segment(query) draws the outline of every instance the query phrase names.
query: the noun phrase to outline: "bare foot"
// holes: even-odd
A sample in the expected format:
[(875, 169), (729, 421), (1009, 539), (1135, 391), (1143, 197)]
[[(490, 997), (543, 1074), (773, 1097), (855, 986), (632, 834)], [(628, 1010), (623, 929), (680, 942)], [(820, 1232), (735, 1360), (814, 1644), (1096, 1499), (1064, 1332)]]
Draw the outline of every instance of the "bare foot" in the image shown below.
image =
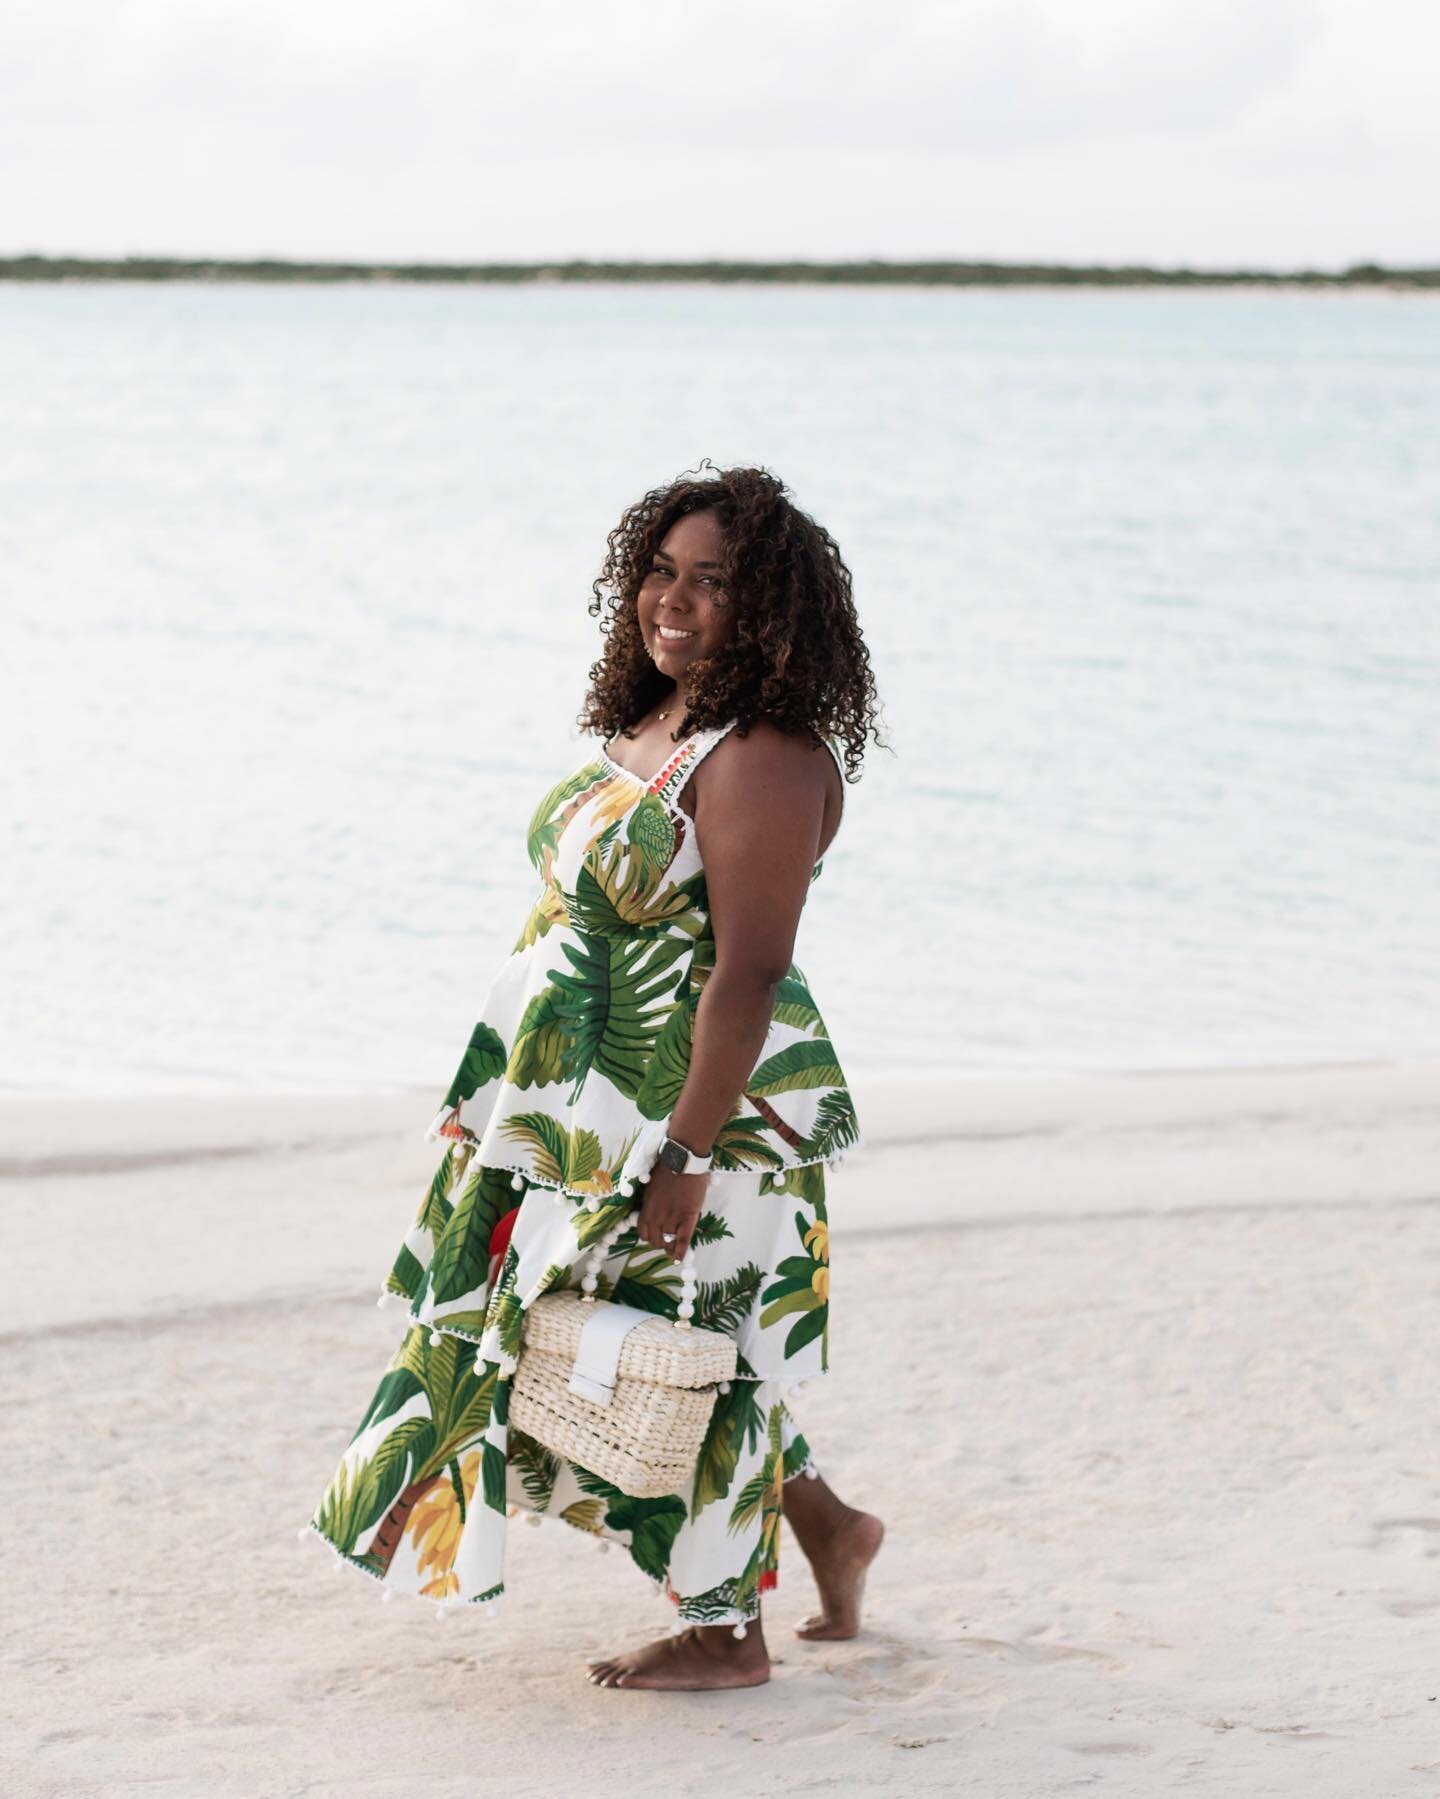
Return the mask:
[(821, 1480), (807, 1481), (803, 1477), (785, 1484), (786, 1516), (811, 1567), (821, 1602), (821, 1611), (796, 1627), (796, 1635), (809, 1640), (845, 1640), (858, 1635), (866, 1574), (884, 1539), (884, 1525), (878, 1517), (844, 1505)]
[(627, 1654), (588, 1664), (587, 1678), (595, 1685), (633, 1689), (676, 1690), (712, 1690), (756, 1686), (770, 1679), (770, 1663), (759, 1624), (753, 1623), (743, 1639), (734, 1639), (732, 1626), (691, 1626), (679, 1635), (665, 1637)]

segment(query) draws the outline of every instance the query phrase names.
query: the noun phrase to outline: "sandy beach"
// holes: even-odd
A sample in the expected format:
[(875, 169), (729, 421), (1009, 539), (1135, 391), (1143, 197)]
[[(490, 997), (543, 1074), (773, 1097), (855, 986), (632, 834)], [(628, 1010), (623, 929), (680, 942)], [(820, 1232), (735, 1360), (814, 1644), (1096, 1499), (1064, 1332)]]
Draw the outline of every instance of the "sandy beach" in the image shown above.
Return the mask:
[(859, 1639), (821, 1647), (789, 1635), (814, 1593), (792, 1538), (765, 1613), (775, 1679), (739, 1696), (599, 1691), (583, 1679), (584, 1658), (664, 1631), (668, 1612), (631, 1564), (555, 1524), (511, 1533), (507, 1598), (495, 1620), (379, 1601), (372, 1583), (298, 1535), (388, 1357), (400, 1322), (373, 1300), (438, 1150), (424, 1139), (430, 1089), (348, 1097), (0, 1102), (6, 1297), (2, 1337), (5, 1488), (15, 1509), (4, 1640), (5, 1792), (18, 1795), (489, 1795), (578, 1790), (659, 1796), (704, 1783), (729, 1793), (972, 1793), (994, 1799), (1068, 1793), (1382, 1796), (1440, 1792), (1440, 1370), (1432, 1348), (1440, 1249), (1440, 1065), (1350, 1066), (853, 1084), (866, 1142), (830, 1180), (834, 1249), (831, 1374), (802, 1393), (795, 1411), (830, 1482), (889, 1522)]

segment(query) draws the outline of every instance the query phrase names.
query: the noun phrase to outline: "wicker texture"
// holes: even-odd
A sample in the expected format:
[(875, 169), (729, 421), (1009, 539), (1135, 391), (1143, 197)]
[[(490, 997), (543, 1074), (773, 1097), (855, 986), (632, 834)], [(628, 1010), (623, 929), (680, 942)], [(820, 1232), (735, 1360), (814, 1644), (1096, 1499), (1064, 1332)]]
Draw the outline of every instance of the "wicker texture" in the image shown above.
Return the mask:
[(634, 1497), (654, 1498), (687, 1488), (715, 1405), (715, 1383), (734, 1377), (737, 1361), (736, 1340), (722, 1333), (702, 1329), (677, 1330), (672, 1322), (657, 1315), (629, 1331), (621, 1349), (613, 1400), (609, 1406), (596, 1405), (568, 1388), (583, 1328), (594, 1309), (578, 1295), (567, 1291), (539, 1298), (526, 1312), (523, 1346), (511, 1387), (509, 1422), (547, 1447)]

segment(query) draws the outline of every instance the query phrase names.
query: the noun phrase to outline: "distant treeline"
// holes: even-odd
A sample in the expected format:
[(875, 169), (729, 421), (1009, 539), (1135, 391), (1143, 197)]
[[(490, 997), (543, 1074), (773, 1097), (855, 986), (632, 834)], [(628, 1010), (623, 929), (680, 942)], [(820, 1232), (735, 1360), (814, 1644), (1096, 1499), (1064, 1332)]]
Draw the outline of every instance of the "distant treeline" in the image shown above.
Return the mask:
[(118, 260), (33, 256), (0, 258), (0, 281), (116, 280), (123, 281), (373, 282), (424, 283), (655, 282), (968, 286), (1142, 286), (1301, 285), (1313, 287), (1440, 287), (1440, 268), (1403, 268), (1364, 263), (1340, 271), (1231, 269), (1223, 270), (1164, 269), (1137, 265), (1114, 266), (941, 261), (761, 262), (717, 261), (690, 262), (392, 263), (306, 262), (270, 259), (244, 260), (132, 257)]

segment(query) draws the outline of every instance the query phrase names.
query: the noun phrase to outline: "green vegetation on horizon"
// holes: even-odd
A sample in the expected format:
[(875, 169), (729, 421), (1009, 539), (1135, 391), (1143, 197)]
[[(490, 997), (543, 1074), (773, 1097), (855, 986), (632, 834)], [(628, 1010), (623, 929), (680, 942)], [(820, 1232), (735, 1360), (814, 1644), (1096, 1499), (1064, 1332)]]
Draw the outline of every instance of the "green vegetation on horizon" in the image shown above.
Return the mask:
[(1440, 268), (1403, 268), (1364, 263), (1340, 271), (1231, 269), (1225, 270), (1164, 269), (1146, 266), (938, 261), (734, 261), (660, 262), (406, 263), (308, 262), (273, 259), (134, 257), (115, 259), (27, 255), (0, 259), (0, 281), (120, 280), (125, 281), (375, 282), (420, 283), (663, 282), (809, 284), (852, 283), (883, 285), (968, 286), (1153, 286), (1300, 285), (1316, 287), (1440, 287)]

